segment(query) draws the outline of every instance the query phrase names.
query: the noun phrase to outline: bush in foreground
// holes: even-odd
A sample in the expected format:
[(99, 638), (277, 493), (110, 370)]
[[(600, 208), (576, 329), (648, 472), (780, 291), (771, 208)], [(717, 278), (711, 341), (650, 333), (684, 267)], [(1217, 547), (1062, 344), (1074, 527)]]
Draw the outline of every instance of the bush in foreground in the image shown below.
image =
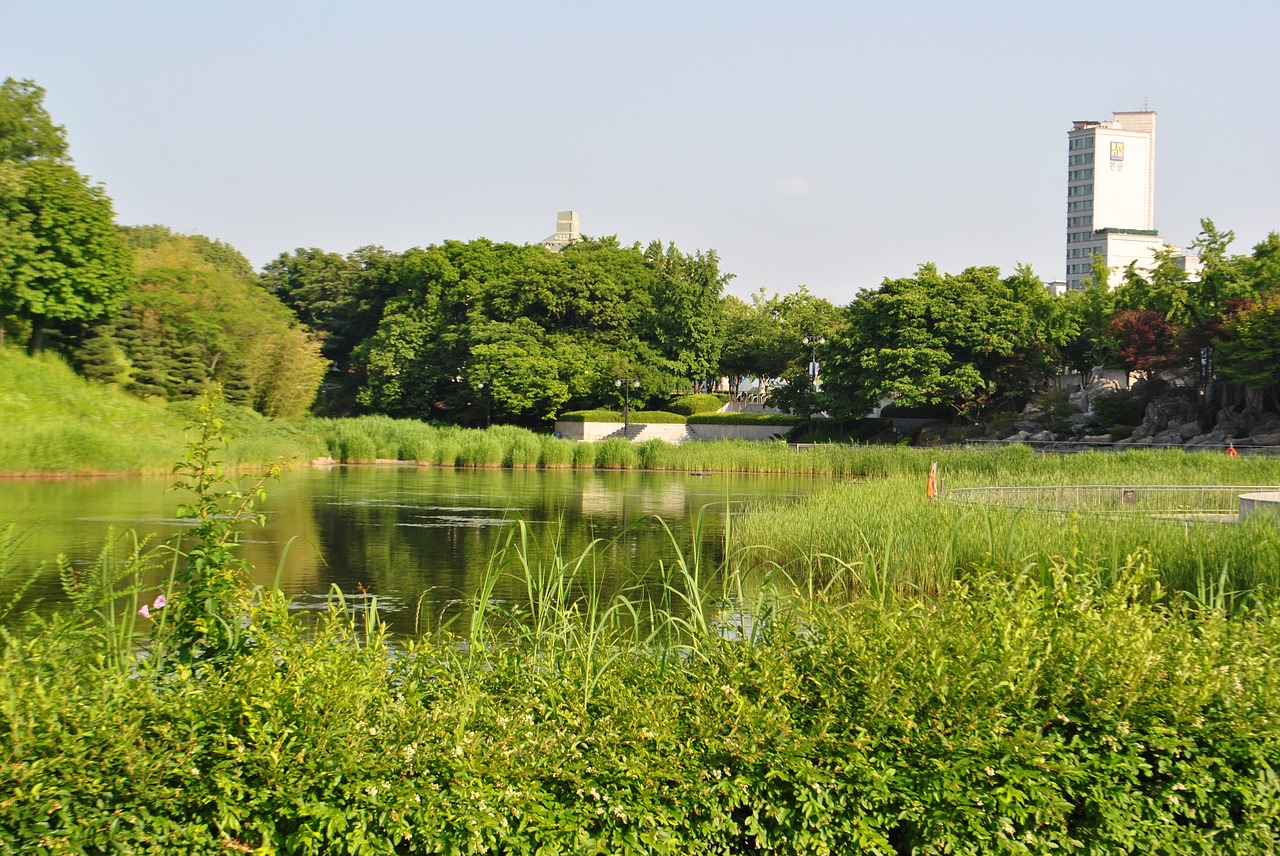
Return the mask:
[(1280, 672), (1272, 663), (1280, 640), (1280, 617), (1267, 605), (1234, 617), (1185, 601), (1163, 601), (1140, 554), (1107, 584), (1095, 569), (1064, 559), (1038, 579), (1012, 579), (1004, 568), (988, 568), (931, 602), (875, 588), (874, 580), (847, 580), (868, 594), (852, 601), (735, 581), (732, 590), (757, 594), (720, 614), (694, 564), (669, 580), (669, 600), (687, 608), (658, 611), (642, 636), (624, 599), (595, 605), (571, 595), (596, 557), (535, 560), (536, 550), (506, 568), (527, 578), (529, 601), (501, 609), (478, 593), (468, 634), (388, 644), (373, 612), (353, 610), (336, 597), (327, 618), (307, 632), (268, 594), (244, 618), (248, 645), (210, 667), (132, 655), (131, 641), (82, 598), (79, 611), (4, 637), (1, 699), (9, 750), (0, 774), (0, 838), (8, 852), (101, 851), (348, 853), (1015, 853), (1268, 853), (1280, 822)]

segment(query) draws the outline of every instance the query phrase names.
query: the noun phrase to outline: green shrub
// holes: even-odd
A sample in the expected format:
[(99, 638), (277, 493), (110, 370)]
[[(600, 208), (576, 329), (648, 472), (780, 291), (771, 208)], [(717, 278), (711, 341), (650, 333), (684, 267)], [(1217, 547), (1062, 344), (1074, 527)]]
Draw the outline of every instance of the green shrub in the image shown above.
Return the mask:
[[(624, 422), (622, 412), (604, 409), (595, 410), (572, 411), (560, 415), (557, 419), (564, 422)], [(653, 411), (631, 410), (627, 421), (634, 423), (683, 423), (687, 420), (680, 414), (661, 411)]]
[(703, 601), (715, 570), (689, 562), (664, 587), (669, 598), (692, 606), (681, 614), (655, 609), (651, 634), (629, 631), (635, 604), (617, 597), (585, 610), (577, 574), (603, 560), (603, 550), (580, 557), (531, 558), (490, 569), (522, 578), (529, 596), (520, 613), (494, 614), (479, 594), (472, 632), (388, 644), (373, 611), (356, 612), (338, 596), (309, 633), (295, 619), (280, 623), (263, 603), (248, 618), (263, 640), (216, 670), (162, 669), (88, 608), (13, 632), (1, 650), (10, 753), (0, 769), (0, 840), (10, 852), (593, 853), (1268, 853), (1280, 814), (1280, 685), (1273, 665), (1280, 627), (1274, 604), (1232, 617), (1191, 602), (1154, 603), (1150, 568), (1140, 552), (1109, 573), (1078, 560), (1059, 559), (1041, 575), (1010, 577), (989, 568), (936, 597), (871, 588), (870, 597), (798, 599), (780, 575), (768, 583), (726, 578), (753, 622), (715, 622), (723, 600)]
[(805, 417), (782, 414), (739, 412), (716, 412), (714, 413), (702, 413), (689, 417), (687, 421), (690, 424), (753, 425), (795, 426), (806, 422)]
[(721, 395), (709, 394), (695, 394), (680, 397), (675, 399), (667, 405), (667, 410), (687, 417), (697, 414), (717, 411), (724, 405), (724, 400)]
[(1129, 391), (1116, 390), (1095, 395), (1090, 402), (1090, 408), (1104, 427), (1112, 429), (1122, 426), (1136, 426), (1143, 421), (1143, 406), (1140, 400)]
[(686, 422), (686, 417), (677, 413), (662, 411), (634, 410), (629, 413), (629, 421), (634, 424), (642, 423), (663, 424), (682, 424)]

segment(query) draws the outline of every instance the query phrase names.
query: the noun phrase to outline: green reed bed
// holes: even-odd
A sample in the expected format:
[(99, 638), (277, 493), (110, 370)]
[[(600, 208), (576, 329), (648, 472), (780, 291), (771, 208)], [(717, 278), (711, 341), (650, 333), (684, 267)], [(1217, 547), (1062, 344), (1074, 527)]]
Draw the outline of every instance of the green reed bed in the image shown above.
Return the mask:
[(1200, 522), (1157, 516), (1109, 517), (1084, 511), (1060, 513), (926, 499), (923, 483), (916, 478), (900, 476), (871, 482), (836, 484), (789, 506), (756, 506), (747, 509), (734, 527), (736, 546), (769, 545), (750, 554), (755, 565), (772, 563), (821, 582), (834, 576), (858, 582), (861, 589), (873, 584), (930, 594), (945, 590), (956, 579), (979, 567), (994, 567), (1011, 576), (1041, 573), (1060, 556), (1079, 556), (1105, 571), (1119, 569), (1134, 551), (1145, 550), (1168, 588), (1195, 593), (1208, 585), (1223, 592), (1280, 591), (1280, 527), (1263, 517), (1242, 522)]

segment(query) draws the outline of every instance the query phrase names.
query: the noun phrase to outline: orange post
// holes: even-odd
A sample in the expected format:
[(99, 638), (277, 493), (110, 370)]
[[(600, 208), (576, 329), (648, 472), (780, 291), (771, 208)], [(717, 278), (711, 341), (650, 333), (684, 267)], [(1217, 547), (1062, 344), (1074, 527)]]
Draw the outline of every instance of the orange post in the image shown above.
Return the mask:
[(926, 489), (926, 495), (927, 499), (932, 500), (936, 498), (938, 493), (937, 488), (937, 463), (934, 462), (927, 478)]
[(1233, 458), (1238, 457), (1238, 453), (1234, 446), (1233, 442), (1229, 442), (1228, 446), (1224, 453), (1226, 457)]

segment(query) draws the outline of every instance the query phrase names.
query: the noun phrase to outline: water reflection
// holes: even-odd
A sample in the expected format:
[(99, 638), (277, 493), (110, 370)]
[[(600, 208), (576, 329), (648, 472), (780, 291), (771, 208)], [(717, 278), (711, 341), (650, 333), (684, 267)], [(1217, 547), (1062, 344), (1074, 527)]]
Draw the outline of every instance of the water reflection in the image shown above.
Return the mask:
[[(375, 595), (393, 630), (413, 633), (414, 626), (448, 619), (478, 590), (493, 556), (517, 520), (526, 522), (534, 552), (576, 557), (595, 539), (603, 542), (591, 571), (605, 597), (632, 586), (654, 586), (658, 561), (671, 562), (676, 550), (656, 514), (673, 529), (679, 549), (688, 549), (695, 517), (705, 508), (704, 547), (718, 560), (725, 510), (760, 497), (786, 499), (808, 493), (816, 483), (807, 479), (748, 476), (698, 476), (662, 473), (436, 469), (409, 467), (339, 467), (290, 473), (268, 487), (265, 528), (248, 527), (242, 553), (255, 566), (255, 582), (270, 586), (279, 575), (281, 587), (300, 610), (321, 608), (333, 586), (354, 597)], [(20, 554), (28, 565), (64, 553), (77, 566), (90, 566), (101, 549), (109, 526), (172, 539), (187, 525), (172, 515), (185, 496), (169, 491), (163, 479), (11, 480), (0, 491), (0, 525), (14, 521), (27, 535)], [(494, 589), (495, 599), (510, 604), (526, 596), (524, 582), (507, 576)], [(59, 600), (56, 573), (46, 573), (34, 592), (49, 604)]]

